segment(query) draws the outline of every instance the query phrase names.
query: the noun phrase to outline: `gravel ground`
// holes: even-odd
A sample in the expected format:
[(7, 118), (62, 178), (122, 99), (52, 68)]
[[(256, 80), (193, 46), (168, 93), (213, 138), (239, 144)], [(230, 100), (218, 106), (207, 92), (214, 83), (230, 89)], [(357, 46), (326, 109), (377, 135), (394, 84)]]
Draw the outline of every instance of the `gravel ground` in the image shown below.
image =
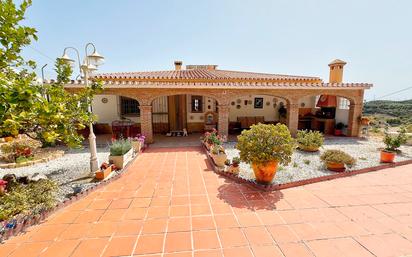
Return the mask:
[[(280, 166), (277, 172), (275, 179), (273, 183), (278, 184), (318, 177), (336, 173), (326, 169), (320, 161), (320, 155), (327, 149), (338, 149), (346, 152), (351, 155), (357, 160), (357, 164), (347, 170), (356, 170), (368, 167), (378, 166), (380, 163), (380, 159), (379, 148), (383, 148), (384, 144), (380, 140), (372, 139), (364, 140), (366, 139), (347, 138), (343, 137), (341, 138), (326, 138), (324, 146), (317, 153), (310, 153), (297, 150), (293, 154), (291, 163), (287, 166)], [(253, 181), (255, 178), (253, 171), (249, 164), (241, 162), (240, 167), (240, 171), (239, 176)], [(412, 159), (412, 146), (402, 146), (401, 149), (402, 153), (397, 155), (395, 161), (399, 161)], [(234, 157), (239, 156), (239, 151), (235, 148), (236, 142), (229, 142), (224, 145), (228, 158), (231, 159)]]
[[(81, 191), (92, 186), (99, 182), (92, 181), (89, 172), (89, 168), (90, 152), (88, 148), (82, 149), (61, 149), (65, 151), (65, 155), (59, 158), (50, 161), (46, 163), (40, 163), (35, 165), (11, 169), (0, 169), (0, 179), (6, 174), (14, 174), (18, 177), (30, 176), (36, 173), (45, 175), (50, 179), (57, 181), (61, 185), (57, 196), (58, 200), (62, 201), (73, 193)], [(99, 162), (108, 161), (109, 149), (107, 148), (97, 148)]]

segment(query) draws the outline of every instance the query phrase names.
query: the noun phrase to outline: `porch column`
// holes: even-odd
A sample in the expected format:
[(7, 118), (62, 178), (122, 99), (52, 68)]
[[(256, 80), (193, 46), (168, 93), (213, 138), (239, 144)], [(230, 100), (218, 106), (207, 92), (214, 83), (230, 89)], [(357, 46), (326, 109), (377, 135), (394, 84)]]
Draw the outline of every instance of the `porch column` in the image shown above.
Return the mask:
[(287, 106), (287, 121), (288, 127), (292, 136), (296, 136), (296, 135), (298, 128), (299, 109), (299, 105), (296, 103), (289, 103)]
[(152, 106), (150, 105), (140, 105), (140, 118), (141, 130), (141, 134), (145, 136), (146, 137), (145, 141), (148, 143), (152, 143), (154, 142), (153, 138), (152, 119)]
[(229, 122), (229, 106), (227, 105), (219, 105), (218, 108), (218, 133), (222, 135), (228, 136)]
[(348, 136), (354, 137), (358, 137), (359, 136), (360, 124), (359, 117), (361, 117), (362, 113), (363, 104), (350, 104), (349, 108), (348, 127)]

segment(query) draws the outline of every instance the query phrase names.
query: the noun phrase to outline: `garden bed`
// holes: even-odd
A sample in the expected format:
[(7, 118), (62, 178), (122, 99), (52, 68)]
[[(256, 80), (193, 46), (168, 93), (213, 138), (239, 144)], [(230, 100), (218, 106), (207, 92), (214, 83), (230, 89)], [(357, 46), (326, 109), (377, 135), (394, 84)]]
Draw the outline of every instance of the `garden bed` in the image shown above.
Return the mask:
[(47, 148), (38, 148), (40, 149), (36, 149), (31, 160), (26, 161), (22, 162), (13, 162), (9, 163), (9, 162), (0, 161), (0, 169), (5, 169), (16, 168), (34, 165), (35, 164), (47, 162), (52, 160), (63, 156), (64, 155), (64, 151), (59, 149)]
[[(215, 171), (218, 173), (242, 183), (246, 183), (263, 190), (274, 190), (327, 180), (381, 169), (404, 164), (412, 163), (412, 147), (408, 146), (403, 146), (399, 149), (403, 152), (397, 155), (395, 164), (381, 164), (380, 161), (379, 149), (384, 147), (383, 142), (372, 139), (366, 140), (355, 138), (336, 138), (335, 137), (325, 139), (325, 143), (319, 152), (310, 153), (297, 150), (293, 153), (291, 163), (287, 166), (280, 166), (271, 185), (267, 186), (260, 185), (255, 183), (255, 177), (252, 169), (249, 164), (240, 162), (240, 171), (238, 176), (225, 172), (220, 168), (215, 167)], [(327, 170), (321, 162), (319, 157), (323, 151), (328, 149), (340, 149), (350, 154), (357, 160), (357, 164), (347, 169), (347, 172), (338, 173)], [(236, 142), (228, 142), (223, 145), (229, 160), (239, 156), (239, 151), (235, 148)], [(213, 159), (209, 159), (213, 164)]]

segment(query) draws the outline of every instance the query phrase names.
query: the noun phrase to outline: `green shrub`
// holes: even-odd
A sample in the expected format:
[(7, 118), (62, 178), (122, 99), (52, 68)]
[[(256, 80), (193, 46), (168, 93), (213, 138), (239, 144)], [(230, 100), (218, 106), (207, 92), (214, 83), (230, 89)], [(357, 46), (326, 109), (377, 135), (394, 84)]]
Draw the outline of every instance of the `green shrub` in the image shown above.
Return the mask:
[(282, 124), (272, 125), (274, 124), (263, 124), (259, 123), (259, 124), (251, 126), (250, 130), (243, 130), (241, 134), (238, 137), (238, 142), (236, 147), (240, 152), (240, 159), (245, 162), (258, 164), (273, 161), (277, 161), (281, 164), (287, 165), (291, 160), (292, 153), (295, 146), (295, 142), (286, 126)]
[(110, 155), (113, 156), (119, 156), (123, 155), (129, 151), (132, 147), (130, 140), (124, 139), (118, 139), (120, 140), (115, 140), (110, 146)]
[(312, 162), (310, 160), (306, 159), (303, 160), (304, 164), (308, 165)]
[(320, 147), (322, 146), (324, 142), (324, 138), (322, 134), (318, 131), (299, 130), (297, 133), (297, 137), (296, 139), (299, 145), (301, 145), (307, 147)]
[(240, 164), (241, 161), (239, 157), (234, 157), (232, 160), (232, 164), (236, 166)]
[(383, 150), (390, 152), (396, 152), (400, 149), (398, 148), (407, 141), (407, 139), (404, 128), (397, 134), (391, 135), (386, 131), (385, 130), (385, 135), (383, 139), (384, 145), (385, 143), (385, 149)]
[(353, 157), (346, 153), (340, 150), (326, 150), (320, 157), (320, 158), (325, 164), (330, 162), (331, 163), (340, 163), (349, 166), (355, 165), (356, 161)]
[(28, 214), (42, 210), (46, 210), (50, 209), (55, 206), (56, 202), (56, 193), (58, 188), (56, 182), (49, 180), (40, 180), (35, 182), (31, 182), (27, 185), (15, 183), (10, 183), (10, 187), (8, 184), (6, 194), (0, 196), (0, 220), (5, 220), (9, 219), (18, 214)]

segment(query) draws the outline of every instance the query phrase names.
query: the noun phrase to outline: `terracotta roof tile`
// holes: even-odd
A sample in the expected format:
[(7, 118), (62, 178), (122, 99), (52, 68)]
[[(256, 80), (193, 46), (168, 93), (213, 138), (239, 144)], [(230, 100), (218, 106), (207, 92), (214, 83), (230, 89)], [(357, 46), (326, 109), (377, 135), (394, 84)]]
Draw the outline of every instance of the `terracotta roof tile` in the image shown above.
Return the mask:
[(187, 69), (185, 70), (173, 70), (159, 71), (137, 72), (125, 72), (107, 73), (97, 74), (93, 77), (105, 79), (116, 79), (123, 80), (121, 79), (152, 80), (150, 79), (156, 80), (160, 79), (169, 80), (201, 79), (208, 80), (288, 80), (311, 81), (320, 81), (320, 77), (301, 76), (274, 74), (263, 73), (247, 72), (223, 70), (199, 69)]

